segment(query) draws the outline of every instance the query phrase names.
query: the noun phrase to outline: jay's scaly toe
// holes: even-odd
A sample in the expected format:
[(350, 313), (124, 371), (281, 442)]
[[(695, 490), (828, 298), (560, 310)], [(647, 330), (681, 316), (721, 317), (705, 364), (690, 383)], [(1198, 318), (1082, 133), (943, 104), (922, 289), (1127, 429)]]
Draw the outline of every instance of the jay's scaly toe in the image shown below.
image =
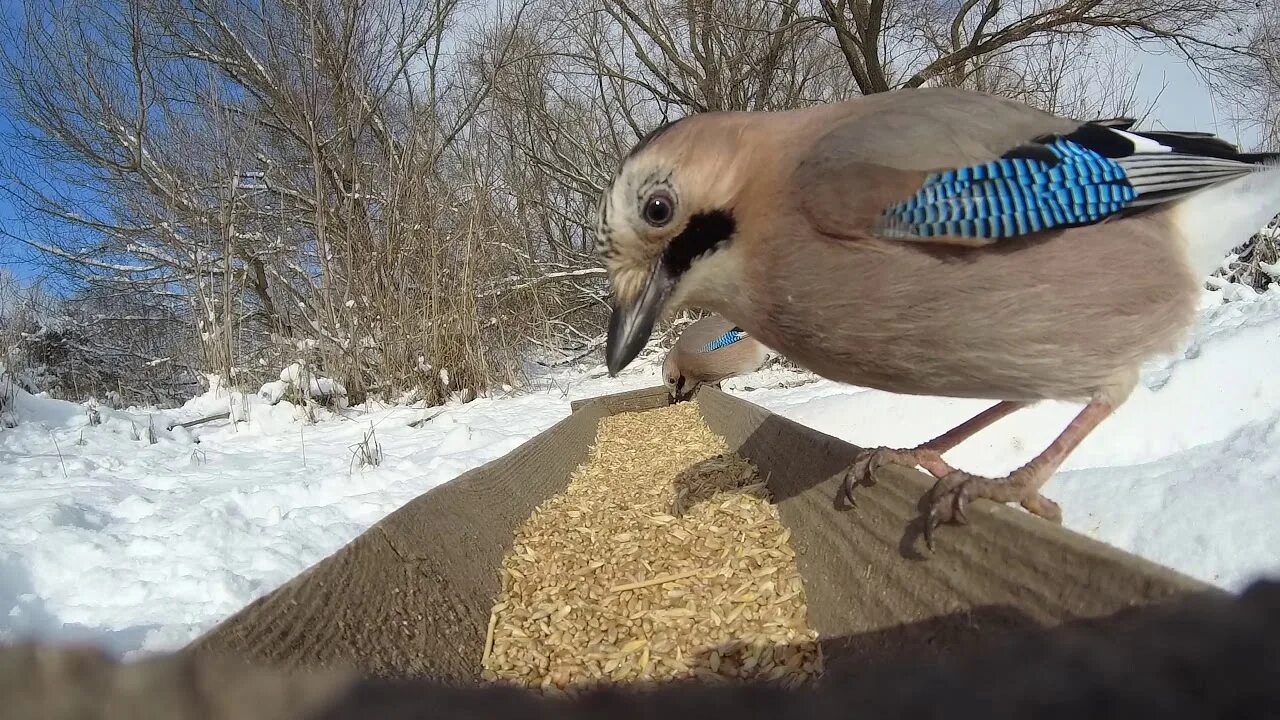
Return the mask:
[(967, 525), (966, 507), (971, 500), (980, 498), (1002, 503), (1016, 502), (1031, 513), (1055, 523), (1062, 523), (1062, 513), (1058, 504), (1040, 494), (1038, 489), (1047, 478), (1035, 477), (1044, 472), (1035, 467), (1024, 467), (1003, 478), (991, 478), (979, 476), (960, 470), (955, 470), (939, 479), (927, 496), (928, 506), (925, 517), (924, 537), (930, 550), (934, 550), (933, 533), (941, 524), (951, 521)]
[(854, 504), (853, 491), (859, 485), (870, 486), (876, 483), (876, 472), (886, 464), (894, 464), (909, 468), (922, 467), (936, 478), (942, 478), (956, 471), (943, 460), (940, 452), (923, 445), (913, 449), (900, 449), (881, 447), (861, 450), (855, 458), (854, 462), (844, 474), (842, 486), (844, 495), (850, 504)]

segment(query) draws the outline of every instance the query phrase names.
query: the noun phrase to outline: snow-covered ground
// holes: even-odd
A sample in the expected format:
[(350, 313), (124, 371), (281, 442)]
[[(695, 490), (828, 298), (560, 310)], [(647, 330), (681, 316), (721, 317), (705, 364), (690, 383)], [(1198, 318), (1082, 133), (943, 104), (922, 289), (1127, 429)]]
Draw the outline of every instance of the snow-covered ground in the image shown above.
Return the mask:
[[(569, 400), (658, 384), (657, 363), (651, 360), (612, 380), (599, 368), (549, 377), (529, 391), (440, 408), (356, 407), (305, 422), (296, 406), (237, 395), (231, 411), (241, 422), (220, 421), (166, 431), (169, 424), (227, 411), (228, 395), (213, 390), (175, 410), (158, 412), (98, 410), (102, 423), (91, 426), (86, 407), (11, 390), (15, 428), (0, 427), (0, 640), (28, 637), (95, 642), (127, 658), (179, 647), (226, 616), (329, 554), (406, 501), (508, 451), (568, 414)], [(1068, 527), (1234, 591), (1263, 573), (1280, 574), (1280, 457), (1270, 449), (1280, 445), (1280, 291), (1259, 295), (1230, 286), (1234, 302), (1222, 303), (1221, 293), (1209, 293), (1188, 352), (1150, 365), (1134, 398), (1082, 445), (1044, 491), (1063, 506)], [(859, 444), (913, 445), (979, 411), (983, 402), (897, 396), (821, 381), (797, 384), (798, 374), (772, 369), (728, 381), (726, 389), (802, 423)], [(1025, 461), (1059, 432), (1079, 406), (1047, 404), (1010, 416), (957, 449), (948, 458), (968, 471), (1004, 472)], [(382, 457), (377, 467), (359, 464), (359, 446), (372, 430)]]

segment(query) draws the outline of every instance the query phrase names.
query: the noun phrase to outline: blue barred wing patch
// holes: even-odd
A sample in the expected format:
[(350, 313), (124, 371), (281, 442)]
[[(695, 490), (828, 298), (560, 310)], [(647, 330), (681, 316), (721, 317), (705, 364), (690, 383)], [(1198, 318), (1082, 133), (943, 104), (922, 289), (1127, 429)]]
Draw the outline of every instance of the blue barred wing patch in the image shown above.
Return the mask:
[(735, 328), (731, 329), (716, 339), (706, 344), (703, 348), (703, 352), (711, 352), (735, 343), (747, 336), (747, 333), (739, 328)]
[(928, 237), (941, 235), (993, 239), (1005, 238), (1057, 228), (1092, 224), (1122, 210), (1139, 195), (1119, 163), (1075, 142), (1061, 137), (1038, 147), (1057, 160), (1009, 156), (994, 161), (932, 174), (914, 196), (885, 210), (883, 231), (889, 236)]

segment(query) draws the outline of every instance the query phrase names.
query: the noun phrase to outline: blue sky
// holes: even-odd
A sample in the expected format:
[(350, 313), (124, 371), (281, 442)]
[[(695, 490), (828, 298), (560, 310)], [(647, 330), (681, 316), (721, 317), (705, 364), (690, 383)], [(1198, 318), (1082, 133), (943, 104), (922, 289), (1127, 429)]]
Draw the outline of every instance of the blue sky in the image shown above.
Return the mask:
[[(0, 233), (0, 265), (11, 270), (20, 277), (26, 278), (39, 269), (30, 264), (31, 252), (27, 247)], [(0, 226), (4, 231), (16, 234), (20, 233), (20, 217), (7, 196), (0, 192)], [(11, 130), (9, 119), (4, 113), (0, 111), (0, 137), (7, 135)], [(5, 143), (0, 142), (0, 161), (6, 160), (11, 152), (15, 152)]]
[[(32, 252), (25, 246), (0, 233), (0, 266), (9, 269), (22, 278), (29, 278), (39, 271), (31, 262)], [(0, 229), (16, 234), (20, 234), (20, 216), (6, 195), (0, 191)], [(0, 90), (0, 163), (5, 163), (15, 151), (3, 140), (12, 130), (12, 123), (3, 102), (2, 90)], [(19, 7), (19, 0), (0, 0), (0, 12), (6, 20), (13, 18)], [(13, 47), (14, 37), (7, 33), (0, 33), (0, 43), (6, 52)]]

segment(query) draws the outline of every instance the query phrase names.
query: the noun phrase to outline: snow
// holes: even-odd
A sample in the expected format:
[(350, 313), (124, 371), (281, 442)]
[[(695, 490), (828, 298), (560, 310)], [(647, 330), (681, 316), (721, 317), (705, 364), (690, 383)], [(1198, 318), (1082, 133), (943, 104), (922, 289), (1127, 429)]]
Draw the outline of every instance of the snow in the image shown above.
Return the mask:
[[(436, 408), (374, 405), (302, 409), (283, 399), (287, 387), (324, 381), (293, 365), (254, 395), (232, 392), (216, 375), (205, 378), (209, 391), (177, 409), (161, 411), (93, 404), (101, 423), (91, 426), (89, 404), (61, 402), (0, 381), (1, 410), (18, 424), (0, 435), (0, 641), (29, 637), (93, 642), (126, 659), (175, 649), (331, 553), (395, 509), (429, 489), (506, 453), (569, 414), (570, 400), (660, 384), (659, 355), (651, 355), (614, 379), (600, 367), (544, 373), (532, 387)], [(1235, 285), (1207, 293), (1186, 352), (1150, 363), (1133, 398), (1083, 443), (1044, 490), (1063, 507), (1066, 527), (1231, 590), (1240, 590), (1259, 575), (1280, 573), (1280, 456), (1269, 449), (1280, 445), (1280, 288), (1262, 294)], [(818, 380), (803, 372), (770, 367), (726, 382), (724, 389), (814, 428), (864, 446), (915, 444), (980, 411), (987, 402), (895, 395)], [(947, 455), (960, 468), (983, 473), (1004, 473), (1031, 457), (1062, 429), (1079, 406), (1049, 402), (1005, 418)], [(232, 417), (184, 428), (171, 425), (229, 412)]]
[[(570, 400), (653, 384), (644, 375), (624, 380), (579, 379), (568, 395), (556, 388), (441, 408), (401, 407), (333, 412), (316, 409), (317, 423), (307, 423), (302, 408), (253, 395), (229, 394), (216, 377), (206, 379), (212, 390), (175, 410), (151, 413), (133, 407), (123, 412), (96, 406), (102, 424), (90, 426), (87, 406), (31, 395), (13, 385), (15, 428), (0, 431), (0, 617), (0, 641), (24, 637), (90, 641), (124, 657), (178, 648), (237, 609), (332, 553), (387, 514), (428, 489), (506, 453), (568, 414)], [(360, 466), (356, 453), (372, 427), (382, 456), (378, 467)], [(169, 425), (229, 411), (242, 423), (220, 420), (186, 429)], [(155, 428), (156, 444), (147, 443), (147, 425)], [(430, 417), (419, 429), (409, 424)]]

